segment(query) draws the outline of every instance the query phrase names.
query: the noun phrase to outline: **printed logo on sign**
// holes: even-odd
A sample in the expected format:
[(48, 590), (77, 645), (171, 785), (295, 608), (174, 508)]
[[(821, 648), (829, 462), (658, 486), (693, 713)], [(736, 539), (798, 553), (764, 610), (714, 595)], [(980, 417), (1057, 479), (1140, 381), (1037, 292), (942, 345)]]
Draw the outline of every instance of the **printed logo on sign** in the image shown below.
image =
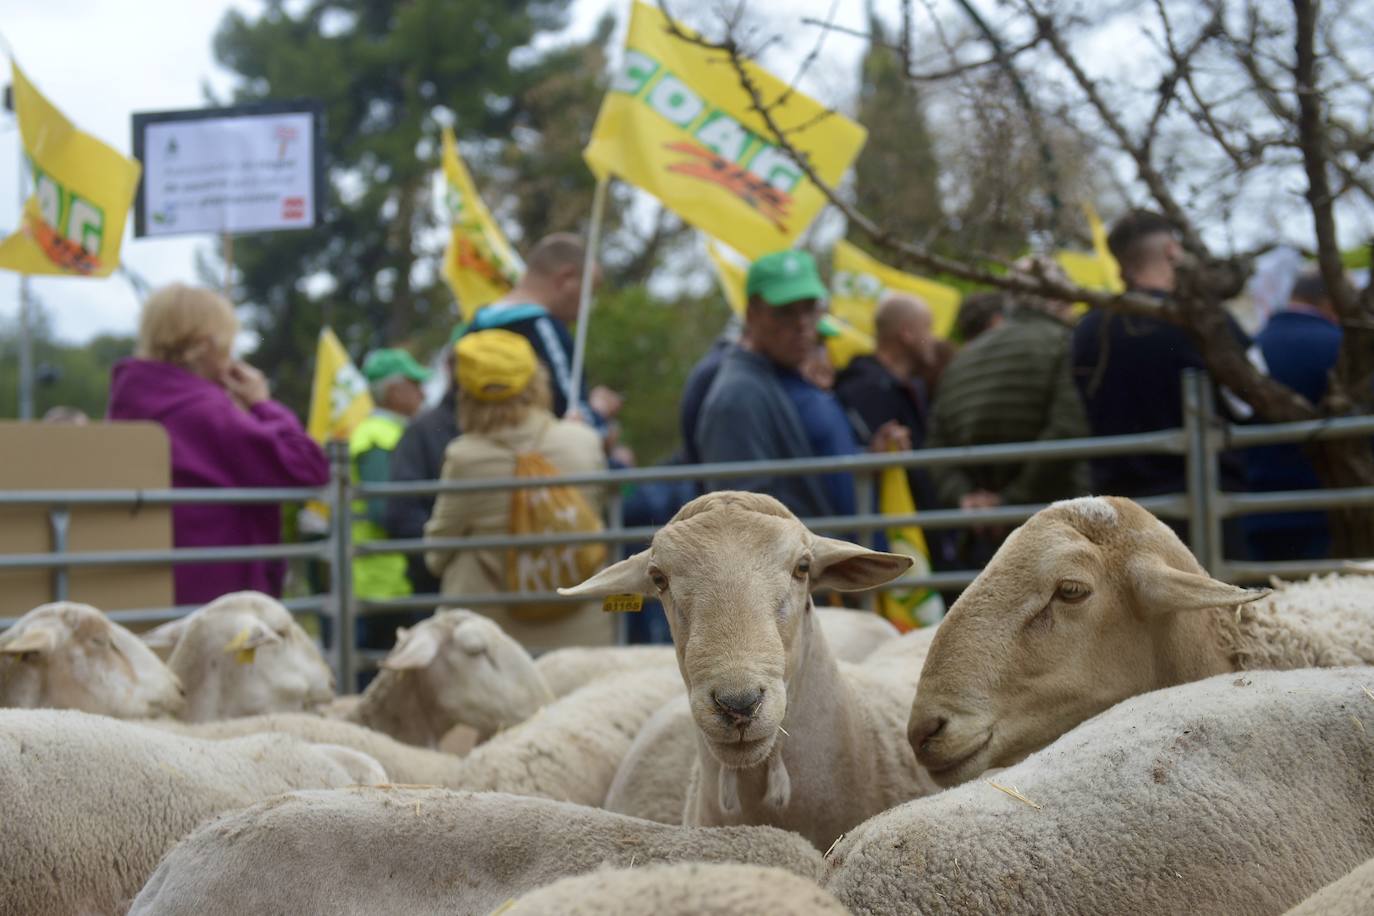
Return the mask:
[(289, 125), (280, 125), (276, 127), (274, 134), (275, 138), (278, 142), (278, 161), (284, 160), (291, 143), (298, 138), (299, 134), (298, 130), (294, 127)]
[(305, 218), (305, 201), (303, 197), (297, 196), (283, 198), (282, 203), (282, 218), (288, 220), (298, 220)]

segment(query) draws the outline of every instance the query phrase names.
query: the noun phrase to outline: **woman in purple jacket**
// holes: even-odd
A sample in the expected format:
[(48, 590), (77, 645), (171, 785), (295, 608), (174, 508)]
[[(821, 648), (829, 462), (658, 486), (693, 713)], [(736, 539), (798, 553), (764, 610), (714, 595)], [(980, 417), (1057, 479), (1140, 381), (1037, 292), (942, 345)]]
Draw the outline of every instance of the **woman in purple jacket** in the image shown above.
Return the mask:
[[(232, 357), (231, 348), (239, 326), (231, 304), (213, 291), (176, 284), (155, 292), (143, 307), (136, 356), (114, 366), (108, 413), (109, 420), (154, 420), (166, 428), (171, 444), (172, 486), (192, 488), (318, 486), (328, 482), (328, 459), (289, 409), (270, 399), (267, 381), (260, 371)], [(277, 544), (281, 539), (281, 514), (277, 505), (178, 505), (173, 508), (174, 542), (177, 548)], [(177, 604), (202, 604), (228, 592), (250, 589), (280, 596), (285, 572), (283, 561), (177, 565), (173, 571)]]

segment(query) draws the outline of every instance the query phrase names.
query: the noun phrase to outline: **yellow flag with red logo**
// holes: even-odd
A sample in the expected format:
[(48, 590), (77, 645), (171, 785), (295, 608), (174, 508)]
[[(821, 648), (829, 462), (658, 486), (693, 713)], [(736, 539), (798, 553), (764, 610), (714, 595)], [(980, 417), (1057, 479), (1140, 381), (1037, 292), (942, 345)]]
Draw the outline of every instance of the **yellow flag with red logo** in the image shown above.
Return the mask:
[(138, 182), (142, 166), (94, 137), (79, 130), (30, 83), (16, 63), (13, 67), (13, 98), (27, 167), (35, 189), (24, 205), (20, 228), (0, 242), (0, 268), (25, 274), (103, 277), (113, 272), (118, 265), (127, 216)]
[(935, 334), (943, 338), (949, 336), (962, 296), (956, 288), (892, 268), (873, 258), (856, 246), (846, 241), (839, 241), (834, 250), (830, 310), (860, 331), (871, 336), (875, 333), (874, 316), (879, 299), (885, 292), (894, 291), (914, 294), (930, 306)]
[(1083, 208), (1089, 225), (1093, 246), (1092, 253), (1069, 250), (1061, 250), (1055, 253), (1055, 259), (1074, 283), (1084, 288), (1119, 293), (1125, 290), (1118, 264), (1107, 245), (1107, 232), (1095, 209), (1088, 203)]
[(736, 316), (743, 318), (746, 310), (747, 303), (746, 288), (747, 266), (741, 266), (729, 257), (723, 247), (713, 239), (708, 239), (706, 244), (708, 257), (715, 271), (723, 295), (727, 303)]
[(373, 411), (374, 403), (366, 380), (356, 367), (332, 329), (324, 326), (319, 335), (307, 428), (309, 435), (322, 444), (331, 440), (346, 440), (356, 425)]
[[(640, 1), (633, 4), (624, 54), (605, 97), (584, 156), (599, 177), (610, 173), (651, 193), (689, 223), (750, 258), (789, 248), (827, 203), (822, 193), (784, 151), (767, 139), (771, 134), (724, 52), (701, 48), (672, 35), (664, 13)], [(851, 165), (867, 137), (864, 128), (783, 83), (756, 65), (746, 62), (745, 67), (777, 124), (797, 150), (807, 157), (820, 179), (833, 187)]]
[(451, 235), (444, 254), (443, 274), (458, 302), (464, 321), (470, 321), (477, 310), (501, 298), (516, 284), (524, 270), (524, 264), (481, 198), (469, 173), (459, 154), (453, 131), (445, 127), (442, 136), (442, 162), (445, 179), (445, 200), (451, 222)]

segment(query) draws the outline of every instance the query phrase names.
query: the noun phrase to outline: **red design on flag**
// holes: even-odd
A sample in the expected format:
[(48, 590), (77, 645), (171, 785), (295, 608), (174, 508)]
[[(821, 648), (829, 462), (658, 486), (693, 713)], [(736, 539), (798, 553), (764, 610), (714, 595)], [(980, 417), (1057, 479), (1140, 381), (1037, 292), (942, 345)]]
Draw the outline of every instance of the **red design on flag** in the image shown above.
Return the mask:
[(669, 171), (694, 177), (716, 184), (733, 194), (767, 219), (782, 233), (786, 233), (785, 220), (792, 202), (792, 195), (774, 187), (758, 176), (699, 145), (684, 141), (665, 144), (667, 149), (690, 156), (688, 160), (667, 166)]
[(282, 218), (288, 220), (297, 220), (305, 218), (305, 201), (303, 197), (297, 196), (287, 197), (282, 199)]

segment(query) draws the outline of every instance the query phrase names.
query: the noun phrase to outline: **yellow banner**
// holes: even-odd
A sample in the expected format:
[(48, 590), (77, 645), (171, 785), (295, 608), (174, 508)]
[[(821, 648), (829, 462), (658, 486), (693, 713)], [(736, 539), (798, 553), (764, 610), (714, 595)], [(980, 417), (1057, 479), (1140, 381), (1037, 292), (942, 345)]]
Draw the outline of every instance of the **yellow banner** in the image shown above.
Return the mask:
[[(937, 623), (944, 617), (946, 608), (939, 593), (929, 588), (919, 587), (885, 591), (880, 594), (879, 613), (904, 632)], [(884, 515), (896, 516), (916, 514), (917, 510), (905, 468), (886, 468), (881, 472), (879, 484), (879, 512)], [(900, 525), (886, 529), (889, 551), (912, 557), (913, 564), (906, 576), (925, 576), (931, 573), (929, 550), (922, 528), (915, 525)]]
[(524, 270), (523, 262), (489, 212), (459, 154), (453, 131), (446, 127), (442, 136), (442, 161), (446, 182), (446, 203), (451, 219), (451, 236), (444, 255), (443, 274), (458, 302), (464, 321), (470, 321), (477, 310), (505, 295), (519, 279)]
[(24, 206), (20, 228), (0, 242), (0, 268), (26, 274), (107, 277), (118, 265), (125, 224), (141, 170), (140, 164), (78, 129), (38, 92), (15, 63), (13, 67), (13, 95), (25, 156), (35, 190)]
[(1061, 250), (1055, 253), (1055, 259), (1075, 284), (1090, 289), (1118, 293), (1124, 291), (1125, 287), (1120, 276), (1119, 267), (1107, 244), (1107, 232), (1094, 208), (1090, 205), (1083, 205), (1091, 232), (1093, 249), (1091, 253), (1068, 250)]
[(724, 249), (714, 239), (706, 239), (707, 254), (714, 269), (723, 295), (732, 311), (740, 318), (744, 317), (747, 304), (746, 290), (747, 266), (740, 266), (726, 255)]
[(366, 380), (355, 366), (332, 329), (326, 327), (321, 330), (318, 343), (307, 428), (309, 435), (322, 444), (330, 440), (346, 440), (356, 425), (373, 411), (374, 405)]
[(830, 310), (861, 332), (872, 336), (874, 332), (874, 315), (880, 296), (889, 290), (913, 294), (928, 304), (931, 310), (935, 334), (943, 338), (949, 336), (962, 296), (957, 289), (938, 282), (903, 272), (881, 263), (847, 241), (839, 241), (833, 253), (832, 295)]
[[(653, 194), (683, 219), (751, 259), (789, 247), (826, 204), (823, 194), (783, 151), (763, 139), (769, 132), (724, 54), (694, 46), (669, 34), (667, 18), (657, 9), (639, 1), (632, 4), (626, 51), (601, 107), (585, 157), (598, 176), (609, 172)], [(751, 63), (745, 66), (766, 102), (786, 99), (772, 110), (775, 121), (828, 185), (837, 183), (859, 152), (867, 135), (861, 126), (827, 109)]]

